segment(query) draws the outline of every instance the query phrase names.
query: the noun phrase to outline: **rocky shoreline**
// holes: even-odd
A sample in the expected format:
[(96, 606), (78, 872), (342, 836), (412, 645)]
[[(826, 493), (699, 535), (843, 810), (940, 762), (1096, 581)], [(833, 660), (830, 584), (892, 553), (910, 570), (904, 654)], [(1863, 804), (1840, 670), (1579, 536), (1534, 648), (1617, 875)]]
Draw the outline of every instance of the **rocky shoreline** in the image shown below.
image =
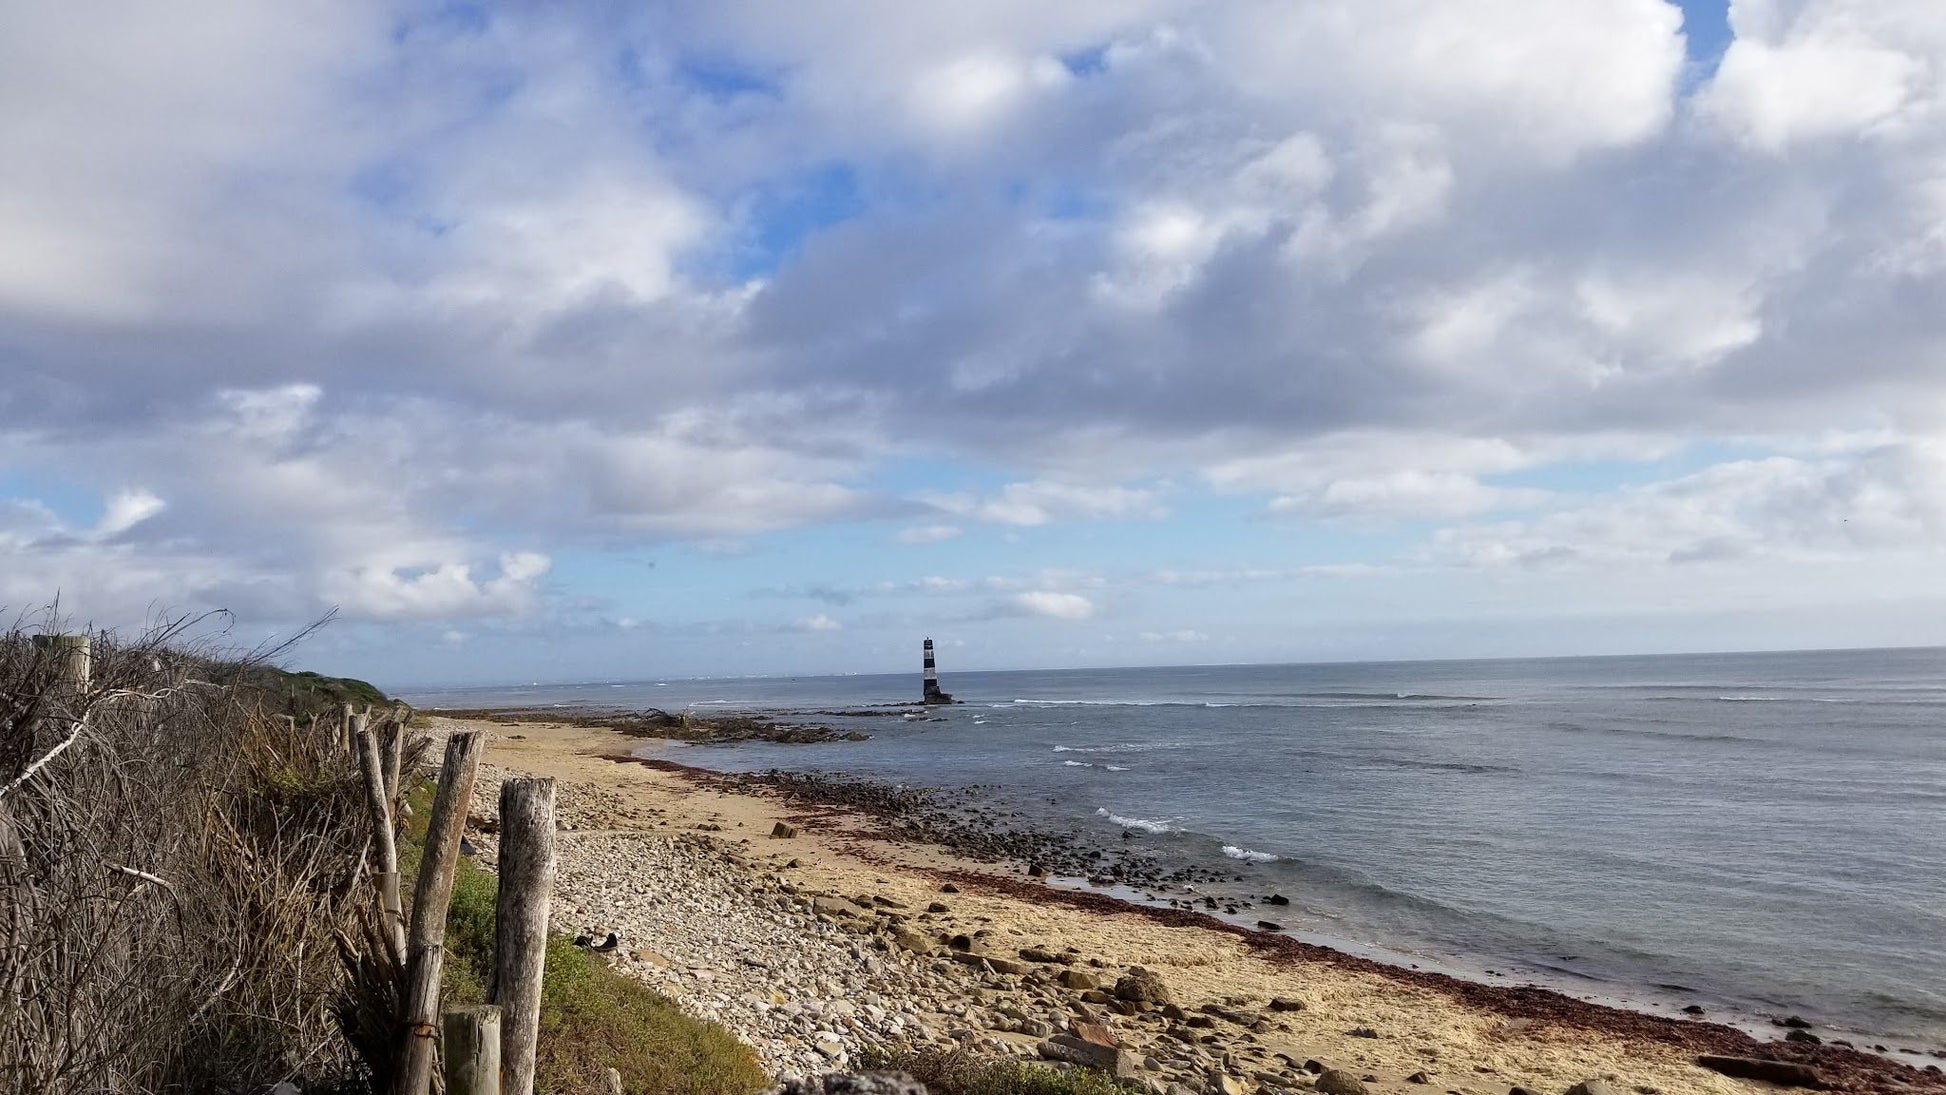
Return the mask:
[[(1030, 869), (1087, 854), (1008, 830), (1004, 837), (947, 832), (959, 809), (932, 792), (780, 773), (728, 776), (657, 759), (621, 765), (612, 748), (590, 747), (561, 760), (515, 726), (498, 728), (531, 763), (583, 777), (561, 783), (562, 852), (555, 928), (601, 939), (614, 932), (609, 961), (744, 1039), (780, 1078), (846, 1067), (871, 1047), (945, 1048), (1102, 1067), (1157, 1095), (1325, 1091), (1329, 1095), (1549, 1093), (1583, 1083), (1582, 1095), (1728, 1095), (1757, 1089), (1727, 1075), (1744, 1068), (1833, 1090), (1876, 1093), (1946, 1092), (1946, 1076), (1839, 1046), (1764, 1040), (1716, 1023), (1674, 1020), (1590, 1004), (1537, 988), (1483, 985), (1368, 961), (1182, 908), (1131, 903), (1097, 892), (1048, 887)], [(475, 814), (490, 819), (499, 770), (483, 774)], [(491, 862), (491, 836), (481, 837), (482, 857)]]
[[(632, 737), (662, 739), (700, 745), (732, 745), (742, 742), (758, 741), (787, 744), (818, 744), (843, 741), (856, 742), (869, 740), (870, 735), (854, 730), (842, 730), (824, 724), (781, 721), (769, 715), (700, 715), (649, 708), (638, 711), (610, 711), (570, 708), (512, 708), (504, 709), (431, 709), (424, 713), (454, 720), (484, 720), (502, 724), (544, 724), (606, 729)], [(829, 716), (843, 712), (820, 712)]]

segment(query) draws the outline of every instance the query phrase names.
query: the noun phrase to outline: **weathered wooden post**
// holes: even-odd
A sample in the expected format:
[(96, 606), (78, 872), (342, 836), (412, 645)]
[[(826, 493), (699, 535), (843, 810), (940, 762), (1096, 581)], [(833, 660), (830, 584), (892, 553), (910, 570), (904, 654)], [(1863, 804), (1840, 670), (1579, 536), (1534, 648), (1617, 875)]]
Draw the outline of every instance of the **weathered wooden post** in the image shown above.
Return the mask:
[(89, 688), (91, 676), (91, 637), (86, 634), (42, 634), (34, 637), (33, 642), (36, 647), (48, 653), (52, 662), (52, 672), (55, 680), (78, 693), (85, 693)]
[(502, 783), (499, 804), (500, 837), (494, 967), (487, 998), (504, 1009), (502, 1053), (505, 1095), (532, 1095), (537, 1051), (538, 1028), (549, 921), (549, 906), (555, 870), (555, 781), (550, 778), (516, 778)]
[(384, 736), (384, 788), (387, 802), (396, 810), (401, 796), (402, 762), (403, 747), (407, 731), (405, 723), (403, 719), (390, 724)]
[(377, 867), (374, 878), (380, 900), (382, 918), (393, 961), (403, 967), (406, 957), (406, 939), (394, 825), (390, 808), (384, 789), (384, 779), (378, 747), (370, 732), (361, 730), (358, 735), (359, 754), (377, 853)]
[(408, 965), (403, 1018), (405, 1043), (394, 1089), (395, 1095), (426, 1095), (431, 1081), (436, 1047), (439, 985), (443, 964), (443, 938), (455, 867), (485, 737), (477, 732), (461, 732), (449, 736), (433, 804), (416, 886), (407, 943)]
[(443, 1016), (443, 1072), (446, 1095), (502, 1095), (502, 1017), (500, 1008), (492, 1004), (448, 1009)]

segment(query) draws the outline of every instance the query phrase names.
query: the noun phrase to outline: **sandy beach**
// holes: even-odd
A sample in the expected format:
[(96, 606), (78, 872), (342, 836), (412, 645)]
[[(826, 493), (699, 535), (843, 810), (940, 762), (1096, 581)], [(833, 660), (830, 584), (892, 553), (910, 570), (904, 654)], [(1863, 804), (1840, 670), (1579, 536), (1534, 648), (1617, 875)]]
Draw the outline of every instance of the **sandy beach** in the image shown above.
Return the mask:
[(1699, 1067), (1699, 1054), (1774, 1058), (1810, 1066), (1826, 1088), (1850, 1091), (1946, 1091), (1939, 1071), (1837, 1046), (1766, 1040), (1704, 1020), (1674, 1020), (1587, 1004), (1539, 989), (1482, 985), (1373, 962), (1183, 910), (1138, 906), (1095, 893), (1056, 889), (1027, 875), (1020, 865), (973, 861), (932, 845), (893, 838), (870, 813), (802, 800), (680, 765), (682, 746), (664, 746), (644, 764), (629, 757), (642, 742), (599, 728), (430, 717), (434, 732), (478, 728), (492, 738), (475, 808), (483, 861), (492, 863), (491, 823), (498, 779), (507, 774), (549, 775), (560, 781), (561, 857), (554, 927), (600, 940), (615, 932), (614, 964), (677, 999), (688, 1012), (729, 1026), (780, 1076), (844, 1067), (872, 1044), (953, 1045), (1032, 1058), (1063, 1054), (1057, 1040), (1116, 1043), (1102, 1058), (1153, 1092), (1312, 1090), (1324, 1069), (1349, 1072), (1367, 1092), (1555, 1095), (1592, 1080), (1637, 1095), (1729, 1095), (1772, 1087)]

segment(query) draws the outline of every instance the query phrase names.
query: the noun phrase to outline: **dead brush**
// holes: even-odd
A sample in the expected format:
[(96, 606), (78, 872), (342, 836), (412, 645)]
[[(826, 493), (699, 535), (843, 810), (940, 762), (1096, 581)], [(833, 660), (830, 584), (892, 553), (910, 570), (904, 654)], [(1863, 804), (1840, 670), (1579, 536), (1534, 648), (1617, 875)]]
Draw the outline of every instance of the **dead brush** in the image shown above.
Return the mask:
[(0, 635), (0, 1090), (63, 1094), (255, 1091), (283, 1079), (339, 1087), (364, 1069), (339, 1027), (338, 1009), (347, 983), (339, 940), (353, 937), (376, 904), (363, 863), (372, 834), (356, 769), (333, 732), (265, 707), (265, 692), (246, 683), (258, 667), (187, 646), (182, 622), (126, 643), (109, 634), (92, 636), (92, 681), (84, 691), (64, 683), (53, 660), (18, 628)]

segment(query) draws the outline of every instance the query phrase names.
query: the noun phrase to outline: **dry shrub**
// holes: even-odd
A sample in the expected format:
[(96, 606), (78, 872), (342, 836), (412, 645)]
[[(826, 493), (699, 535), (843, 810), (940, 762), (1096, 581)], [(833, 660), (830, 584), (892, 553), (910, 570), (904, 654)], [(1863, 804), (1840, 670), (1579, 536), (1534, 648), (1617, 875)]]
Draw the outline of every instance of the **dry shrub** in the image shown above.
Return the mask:
[(17, 627), (0, 635), (0, 1074), (0, 1091), (62, 1093), (249, 1092), (287, 1078), (309, 1085), (341, 1085), (361, 1070), (333, 1016), (347, 986), (339, 939), (361, 939), (376, 902), (364, 869), (371, 829), (355, 767), (339, 745), (334, 721), (313, 722), (290, 699), (262, 689), (263, 666), (186, 647), (180, 623), (127, 642), (107, 634), (93, 636), (93, 680), (84, 693), (59, 684), (52, 660)]

